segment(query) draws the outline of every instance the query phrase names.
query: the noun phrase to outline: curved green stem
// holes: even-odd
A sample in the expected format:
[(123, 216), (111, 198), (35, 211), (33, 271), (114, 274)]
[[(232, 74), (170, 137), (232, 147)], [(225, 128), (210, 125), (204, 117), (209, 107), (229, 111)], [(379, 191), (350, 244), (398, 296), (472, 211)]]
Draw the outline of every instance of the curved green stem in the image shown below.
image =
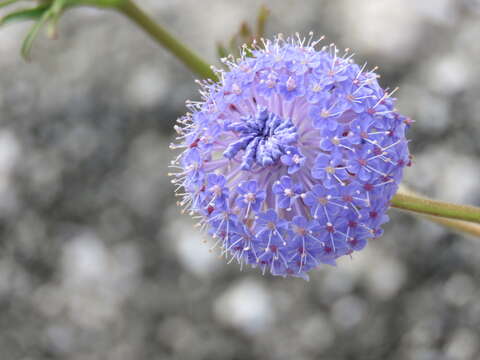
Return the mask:
[(126, 0), (119, 4), (116, 8), (122, 13), (139, 26), (147, 33), (158, 43), (167, 49), (190, 69), (202, 78), (218, 81), (217, 77), (209, 65), (179, 41), (165, 29), (156, 23), (131, 0)]
[(424, 197), (417, 196), (413, 194), (401, 191), (399, 191), (394, 197), (391, 202), (391, 206), (405, 210), (416, 212), (421, 214), (437, 216), (445, 218), (455, 219), (473, 222), (480, 223), (480, 208), (472, 206), (455, 204), (436, 200), (432, 200)]

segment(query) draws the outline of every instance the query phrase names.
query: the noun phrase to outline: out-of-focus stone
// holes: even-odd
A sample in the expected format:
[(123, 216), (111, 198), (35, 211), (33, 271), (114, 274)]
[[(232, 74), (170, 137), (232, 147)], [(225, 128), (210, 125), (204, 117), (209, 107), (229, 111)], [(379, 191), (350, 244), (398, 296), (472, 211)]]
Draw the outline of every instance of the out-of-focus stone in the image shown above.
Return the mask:
[(247, 334), (251, 335), (260, 334), (271, 327), (276, 315), (274, 308), (272, 306), (272, 300), (268, 291), (258, 280), (248, 278), (236, 282), (226, 289), (214, 303), (214, 312), (217, 319), (220, 322), (238, 329)]

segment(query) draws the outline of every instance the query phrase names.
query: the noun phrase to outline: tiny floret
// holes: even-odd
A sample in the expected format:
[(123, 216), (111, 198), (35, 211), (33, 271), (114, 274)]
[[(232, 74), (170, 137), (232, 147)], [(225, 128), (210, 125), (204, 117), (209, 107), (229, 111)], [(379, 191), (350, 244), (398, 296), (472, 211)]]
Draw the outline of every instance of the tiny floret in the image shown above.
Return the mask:
[(247, 264), (274, 275), (308, 278), (308, 272), (325, 264), (335, 265), (336, 259), (362, 249), (369, 240), (382, 236), (381, 225), (388, 221), (387, 210), (402, 178), (404, 167), (411, 164), (405, 132), (413, 121), (395, 111), (393, 93), (383, 89), (377, 81), (378, 75), (354, 63), (348, 51), (341, 55), (334, 45), (318, 48), (318, 42), (311, 39), (284, 39), (280, 36), (271, 41), (265, 40), (251, 48), (245, 48), (240, 59), (227, 58), (223, 60), (228, 70), (216, 70), (220, 80), (217, 84), (210, 81), (201, 82), (202, 101), (186, 103), (190, 112), (178, 120), (176, 127), (178, 144), (172, 144), (171, 148), (183, 150), (170, 165), (175, 170), (173, 181), (181, 198), (180, 206), (200, 220), (199, 226), (213, 238), (222, 255), (243, 265)]

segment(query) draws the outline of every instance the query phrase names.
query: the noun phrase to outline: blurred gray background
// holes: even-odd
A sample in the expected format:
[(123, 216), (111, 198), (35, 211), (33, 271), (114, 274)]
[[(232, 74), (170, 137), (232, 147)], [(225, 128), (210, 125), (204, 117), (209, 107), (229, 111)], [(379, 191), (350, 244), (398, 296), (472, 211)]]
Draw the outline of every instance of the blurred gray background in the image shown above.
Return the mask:
[[(185, 111), (184, 100), (198, 98), (193, 75), (125, 19), (116, 14), (80, 8), (63, 16), (58, 41), (48, 41), (42, 33), (34, 47), (32, 63), (26, 64), (17, 53), (29, 25), (13, 25), (0, 30), (0, 360), (70, 359), (74, 360), (187, 359), (391, 359), (480, 359), (480, 242), (394, 210), (384, 236), (335, 268), (324, 267), (311, 275), (311, 281), (264, 277), (254, 270), (240, 272), (236, 264), (227, 265), (202, 242), (203, 236), (193, 228), (190, 219), (175, 207), (167, 172), (173, 121)], [(272, 10), (267, 35), (312, 31), (356, 52), (356, 62), (380, 66), (382, 86), (400, 86), (398, 108), (417, 121), (409, 134), (416, 164), (406, 172), (406, 183), (427, 194), (449, 200), (480, 205), (480, 40), (480, 2), (471, 0), (374, 0), (310, 1), (143, 0), (138, 3), (211, 62), (215, 62), (215, 41), (225, 41), (236, 32), (242, 19), (253, 21), (262, 2)]]

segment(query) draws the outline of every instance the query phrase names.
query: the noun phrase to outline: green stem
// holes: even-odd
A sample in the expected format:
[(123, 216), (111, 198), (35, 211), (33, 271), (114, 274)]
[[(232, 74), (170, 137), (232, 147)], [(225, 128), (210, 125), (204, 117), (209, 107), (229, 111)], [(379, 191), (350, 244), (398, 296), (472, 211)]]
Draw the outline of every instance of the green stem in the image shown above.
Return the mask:
[(158, 43), (167, 49), (190, 69), (202, 78), (218, 81), (217, 77), (209, 65), (179, 41), (165, 29), (156, 23), (142, 10), (133, 2), (130, 0), (126, 0), (116, 7), (117, 9), (139, 26), (147, 33)]
[(437, 216), (445, 218), (455, 219), (473, 222), (480, 223), (480, 208), (467, 205), (460, 205), (421, 197), (399, 191), (394, 197), (391, 202), (392, 207), (403, 209), (423, 214)]

